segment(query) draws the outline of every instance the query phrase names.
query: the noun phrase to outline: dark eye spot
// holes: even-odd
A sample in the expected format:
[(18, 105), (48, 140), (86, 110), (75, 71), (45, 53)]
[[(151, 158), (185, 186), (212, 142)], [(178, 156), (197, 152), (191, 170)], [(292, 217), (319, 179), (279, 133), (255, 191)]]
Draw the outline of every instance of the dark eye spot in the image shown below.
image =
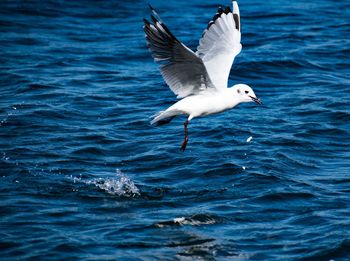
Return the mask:
[(240, 94), (241, 90), (240, 92), (240, 89), (237, 89), (237, 93)]
[(250, 93), (248, 92), (250, 91), (245, 91), (246, 94)]

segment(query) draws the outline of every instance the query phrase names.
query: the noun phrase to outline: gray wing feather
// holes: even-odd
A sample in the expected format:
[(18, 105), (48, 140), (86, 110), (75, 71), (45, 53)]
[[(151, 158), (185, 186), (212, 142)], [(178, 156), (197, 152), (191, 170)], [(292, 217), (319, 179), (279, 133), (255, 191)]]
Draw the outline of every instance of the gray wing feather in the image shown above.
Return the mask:
[(202, 59), (178, 40), (174, 36), (160, 19), (157, 13), (151, 8), (152, 12), (157, 18), (152, 15), (151, 16), (153, 23), (151, 23), (144, 18), (144, 30), (146, 34), (147, 45), (155, 61), (160, 63), (160, 68), (163, 78), (173, 92), (180, 98), (193, 94), (195, 94), (208, 88), (215, 88), (210, 79)]

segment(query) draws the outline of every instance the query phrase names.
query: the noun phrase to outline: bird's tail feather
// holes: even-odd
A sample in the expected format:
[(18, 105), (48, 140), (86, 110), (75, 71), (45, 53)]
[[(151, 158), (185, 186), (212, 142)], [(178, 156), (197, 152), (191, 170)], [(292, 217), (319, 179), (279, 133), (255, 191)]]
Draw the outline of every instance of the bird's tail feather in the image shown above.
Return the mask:
[(153, 117), (154, 117), (152, 121), (151, 120), (151, 125), (158, 126), (163, 125), (168, 123), (179, 114), (181, 114), (177, 111), (173, 110), (169, 111), (161, 111), (154, 115)]

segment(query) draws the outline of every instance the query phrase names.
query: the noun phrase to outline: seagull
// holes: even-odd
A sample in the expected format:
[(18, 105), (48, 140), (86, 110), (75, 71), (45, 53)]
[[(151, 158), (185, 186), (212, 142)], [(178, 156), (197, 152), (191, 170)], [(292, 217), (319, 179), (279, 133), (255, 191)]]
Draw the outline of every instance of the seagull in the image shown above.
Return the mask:
[(147, 45), (154, 60), (160, 64), (160, 71), (165, 81), (172, 91), (180, 100), (165, 110), (156, 114), (150, 124), (158, 126), (168, 123), (178, 115), (189, 115), (184, 124), (184, 138), (181, 148), (184, 152), (188, 142), (188, 125), (191, 120), (196, 117), (200, 117), (218, 113), (232, 108), (241, 103), (250, 102), (261, 103), (250, 86), (243, 84), (237, 84), (229, 88), (227, 87), (230, 70), (235, 57), (239, 54), (242, 48), (241, 41), (241, 33), (240, 14), (237, 1), (232, 0), (232, 9), (229, 6), (224, 8), (220, 7), (204, 31), (196, 52), (194, 52), (186, 46), (173, 35), (164, 23), (153, 7), (149, 5), (152, 13), (151, 16), (152, 23), (145, 19), (143, 28), (146, 35)]

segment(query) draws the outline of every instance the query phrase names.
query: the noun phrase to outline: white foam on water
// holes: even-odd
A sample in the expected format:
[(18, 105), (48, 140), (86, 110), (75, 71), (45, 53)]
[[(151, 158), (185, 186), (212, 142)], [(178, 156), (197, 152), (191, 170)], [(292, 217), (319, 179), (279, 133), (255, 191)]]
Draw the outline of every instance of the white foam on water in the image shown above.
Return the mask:
[(208, 218), (204, 220), (199, 220), (192, 218), (178, 217), (180, 218), (175, 218), (174, 217), (173, 222), (180, 225), (194, 225), (192, 226), (206, 225), (215, 224), (215, 220), (211, 218)]
[(174, 223), (181, 223), (185, 221), (186, 220), (185, 217), (182, 217), (178, 218), (174, 218), (173, 222), (174, 220)]
[(88, 185), (93, 185), (109, 194), (114, 195), (129, 197), (135, 197), (140, 195), (140, 191), (139, 190), (131, 179), (124, 174), (118, 169), (117, 168), (116, 175), (116, 179), (115, 177), (109, 178), (96, 178), (88, 180), (84, 180), (80, 177), (74, 177), (73, 179), (74, 183), (79, 182), (81, 182)]
[(155, 224), (156, 227), (161, 228), (177, 225), (183, 226), (184, 225), (190, 225), (195, 226), (208, 225), (215, 224), (216, 222), (215, 218), (209, 217), (211, 216), (201, 215), (193, 215), (195, 216), (187, 217), (178, 217), (173, 219), (169, 221), (165, 221), (161, 222)]

